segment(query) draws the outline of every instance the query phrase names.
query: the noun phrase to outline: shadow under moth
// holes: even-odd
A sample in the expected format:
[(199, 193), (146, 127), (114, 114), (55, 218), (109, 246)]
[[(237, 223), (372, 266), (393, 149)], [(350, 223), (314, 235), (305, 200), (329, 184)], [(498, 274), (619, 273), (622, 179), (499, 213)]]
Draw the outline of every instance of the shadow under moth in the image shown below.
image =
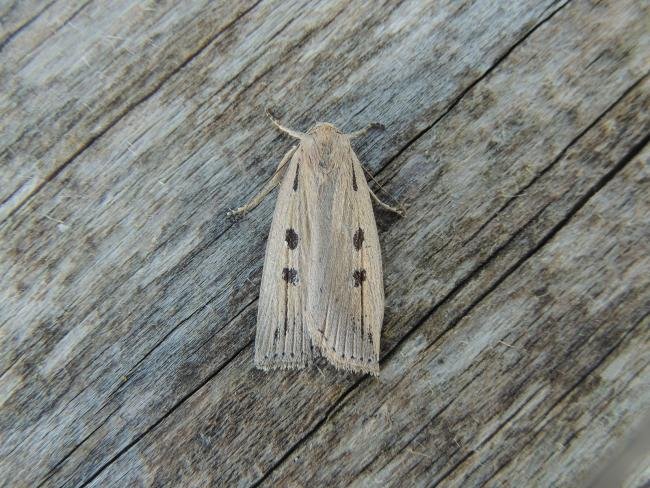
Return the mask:
[(330, 123), (318, 123), (305, 133), (286, 128), (268, 114), (275, 126), (300, 142), (286, 153), (273, 176), (247, 204), (229, 213), (230, 217), (242, 215), (256, 207), (282, 180), (267, 244), (259, 298), (255, 347), (255, 365), (264, 370), (279, 368), (303, 368), (321, 355), (337, 368), (351, 371), (378, 374), (379, 368), (380, 337), (384, 311), (384, 296), (381, 254), (371, 198), (387, 210), (400, 212), (380, 201), (368, 185), (361, 165), (351, 146), (350, 140), (364, 135), (379, 123), (346, 135)]

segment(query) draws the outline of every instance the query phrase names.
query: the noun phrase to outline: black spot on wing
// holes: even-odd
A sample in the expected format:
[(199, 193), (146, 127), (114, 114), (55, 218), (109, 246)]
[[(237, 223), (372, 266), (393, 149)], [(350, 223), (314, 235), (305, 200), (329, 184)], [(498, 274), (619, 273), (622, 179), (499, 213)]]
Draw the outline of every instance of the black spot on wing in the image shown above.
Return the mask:
[(361, 248), (362, 244), (364, 240), (364, 234), (363, 230), (359, 227), (357, 231), (355, 233), (353, 237), (353, 243), (356, 250), (359, 251)]
[(354, 169), (354, 165), (352, 165), (352, 186), (354, 191), (357, 191), (358, 189), (357, 181), (356, 178), (356, 174)]
[(286, 230), (285, 235), (285, 240), (289, 249), (293, 250), (297, 247), (298, 243), (298, 235), (293, 228), (290, 228)]
[(359, 269), (361, 270), (356, 270), (353, 272), (354, 286), (354, 287), (358, 287), (362, 285), (362, 284), (366, 279), (366, 270), (364, 269)]
[(284, 281), (291, 284), (295, 286), (298, 282), (297, 270), (293, 268), (283, 268), (282, 273), (282, 277)]

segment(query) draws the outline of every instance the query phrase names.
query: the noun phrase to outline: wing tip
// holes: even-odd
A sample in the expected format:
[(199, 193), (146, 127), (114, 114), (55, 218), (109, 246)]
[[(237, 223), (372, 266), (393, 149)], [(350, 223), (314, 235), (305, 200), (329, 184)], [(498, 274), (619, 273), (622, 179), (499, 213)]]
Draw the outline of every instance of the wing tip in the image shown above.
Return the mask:
[[(368, 374), (377, 377), (380, 371), (378, 361), (374, 360), (366, 363), (364, 362), (345, 359), (340, 357), (333, 352), (324, 350), (323, 354), (330, 364), (338, 370), (354, 373), (363, 374)], [(312, 365), (312, 361), (299, 360), (299, 361), (283, 360), (255, 360), (254, 363), (256, 368), (267, 372), (275, 370), (297, 370), (304, 369)]]
[(310, 333), (313, 343), (323, 356), (337, 369), (354, 373), (369, 374), (374, 376), (378, 376), (380, 371), (379, 366), (378, 356), (369, 358), (366, 360), (360, 360), (342, 357), (329, 345), (323, 335), (310, 329)]
[(379, 376), (379, 365), (378, 361), (374, 359), (368, 363), (340, 357), (333, 351), (324, 350), (323, 354), (328, 361), (337, 369), (352, 373), (369, 374), (376, 377)]

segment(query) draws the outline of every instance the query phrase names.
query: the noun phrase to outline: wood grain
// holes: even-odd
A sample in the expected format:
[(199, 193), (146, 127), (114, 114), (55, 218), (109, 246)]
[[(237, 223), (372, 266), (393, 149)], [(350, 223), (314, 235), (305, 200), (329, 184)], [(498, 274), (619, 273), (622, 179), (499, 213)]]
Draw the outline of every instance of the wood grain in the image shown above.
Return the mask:
[[(650, 131), (650, 11), (634, 0), (537, 2), (272, 2), (125, 2), (13, 2), (2, 6), (0, 239), (0, 478), (6, 486), (412, 485), (417, 486), (588, 486), (612, 465), (644, 424), (650, 401), (648, 390), (650, 210), (648, 135)], [(325, 365), (309, 371), (264, 373), (252, 367), (253, 342), (262, 260), (274, 199), (270, 197), (240, 223), (225, 219), (226, 210), (247, 201), (269, 177), (292, 142), (272, 129), (262, 112), (272, 106), (298, 130), (324, 120), (350, 131), (380, 120), (388, 129), (354, 144), (361, 160), (380, 184), (379, 195), (392, 194), (408, 208), (404, 219), (377, 210), (384, 265), (386, 305), (379, 378), (339, 373)], [(649, 481), (637, 470), (624, 471), (619, 484), (638, 487)]]

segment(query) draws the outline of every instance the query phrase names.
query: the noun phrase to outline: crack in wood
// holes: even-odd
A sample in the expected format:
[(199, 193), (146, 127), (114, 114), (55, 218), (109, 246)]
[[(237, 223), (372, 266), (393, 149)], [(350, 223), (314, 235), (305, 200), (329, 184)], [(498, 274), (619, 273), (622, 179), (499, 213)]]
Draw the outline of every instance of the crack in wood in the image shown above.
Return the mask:
[(203, 43), (189, 56), (174, 69), (155, 84), (153, 88), (139, 99), (131, 103), (110, 122), (85, 142), (70, 156), (49, 174), (45, 178), (42, 182), (37, 185), (24, 199), (8, 212), (4, 219), (0, 223), (7, 221), (47, 184), (51, 181), (88, 148), (92, 146), (96, 141), (114, 127), (129, 113), (134, 109), (149, 99), (171, 78), (178, 73), (210, 45), (224, 32), (237, 22), (241, 18), (247, 14), (264, 0), (259, 0), (243, 12)]
[(497, 57), (496, 61), (481, 75), (464, 88), (460, 93), (434, 121), (419, 132), (400, 148), (398, 152), (386, 161), (375, 174), (376, 177), (393, 162), (398, 158), (421, 138), (431, 130), (456, 107), (467, 94), (477, 85), (486, 78), (519, 46), (528, 39), (528, 37), (544, 24), (550, 20), (572, 0), (569, 0), (562, 4), (554, 10), (528, 31), (505, 51), (501, 56)]
[(144, 431), (136, 437), (121, 449), (112, 457), (91, 474), (88, 478), (81, 483), (81, 487), (87, 486), (91, 483), (107, 468), (152, 431), (190, 398), (205, 386), (225, 368), (238, 356), (246, 349), (253, 345), (253, 340), (246, 343), (240, 348), (215, 370), (210, 374), (196, 387), (186, 394), (178, 401), (166, 413), (153, 423)]
[(567, 152), (595, 127), (617, 106), (648, 77), (648, 73), (646, 73), (627, 88), (623, 92), (618, 98), (603, 111), (589, 124), (572, 139), (558, 154), (553, 160), (538, 173), (525, 185), (521, 189), (517, 190), (517, 194), (509, 198), (486, 220), (482, 224), (479, 228), (463, 241), (463, 247), (470, 242), (500, 214), (514, 202), (520, 194), (524, 193), (536, 183), (545, 175), (560, 161), (566, 156)]
[[(649, 316), (646, 314), (631, 328), (625, 332), (618, 342), (592, 365), (574, 384), (561, 395), (541, 417), (540, 423), (544, 422), (545, 425), (552, 421), (555, 417), (547, 419), (547, 416), (561, 403), (578, 388), (598, 369), (637, 327), (641, 323)], [(510, 460), (498, 468), (485, 482), (485, 484), (494, 479), (503, 469), (509, 465), (512, 460)], [(540, 427), (528, 441), (520, 448), (522, 449), (531, 444), (539, 435), (544, 430)]]
[(352, 392), (356, 389), (358, 385), (366, 379), (369, 375), (365, 375), (360, 379), (358, 380), (336, 399), (334, 403), (326, 410), (322, 418), (315, 425), (312, 429), (307, 432), (304, 436), (291, 446), (269, 469), (265, 471), (261, 477), (251, 485), (251, 488), (257, 487), (266, 480), (271, 473), (287, 459), (305, 442), (307, 442), (313, 432), (317, 431), (321, 426), (325, 424), (338, 408)]
[[(29, 19), (21, 25), (7, 35), (0, 43), (0, 52), (19, 34), (28, 27), (35, 21), (51, 6), (57, 1), (54, 0), (49, 3), (45, 5), (42, 9)], [(6, 11), (4, 15), (7, 15)]]

